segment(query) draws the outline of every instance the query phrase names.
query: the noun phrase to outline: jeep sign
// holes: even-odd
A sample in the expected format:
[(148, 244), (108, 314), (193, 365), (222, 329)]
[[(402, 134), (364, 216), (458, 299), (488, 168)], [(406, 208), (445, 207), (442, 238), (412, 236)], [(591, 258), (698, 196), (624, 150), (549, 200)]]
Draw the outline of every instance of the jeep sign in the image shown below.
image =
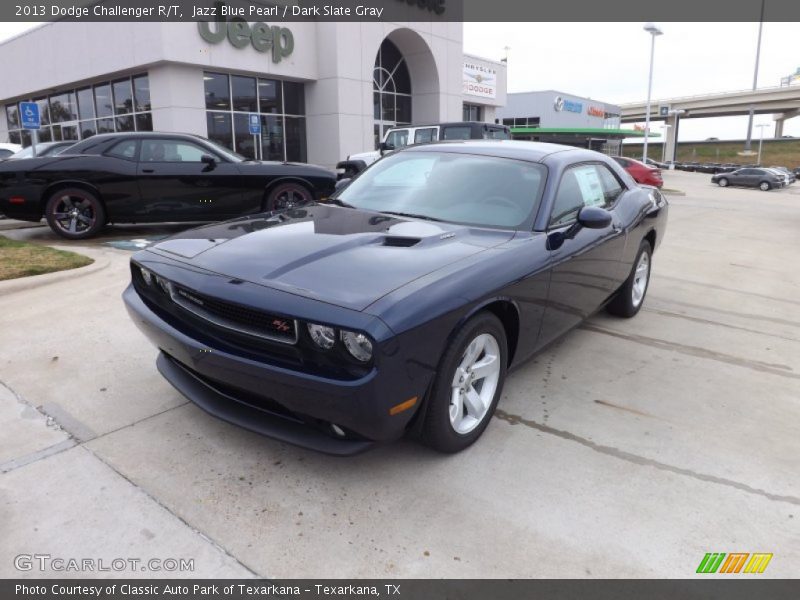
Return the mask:
[(256, 51), (264, 53), (271, 51), (273, 63), (277, 63), (292, 54), (294, 47), (294, 40), (292, 32), (288, 28), (268, 25), (262, 22), (250, 24), (243, 18), (238, 16), (227, 18), (223, 9), (225, 5), (223, 2), (215, 2), (214, 21), (217, 25), (216, 30), (212, 31), (211, 22), (198, 21), (198, 29), (201, 36), (204, 40), (212, 44), (217, 44), (227, 38), (230, 44), (237, 48), (243, 48), (250, 44)]

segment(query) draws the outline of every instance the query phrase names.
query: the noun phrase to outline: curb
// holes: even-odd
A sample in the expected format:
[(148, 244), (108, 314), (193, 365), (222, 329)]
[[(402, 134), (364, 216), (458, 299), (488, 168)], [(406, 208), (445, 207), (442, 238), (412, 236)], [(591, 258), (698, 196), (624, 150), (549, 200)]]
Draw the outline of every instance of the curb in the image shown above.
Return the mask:
[(96, 273), (110, 266), (111, 262), (102, 252), (82, 247), (77, 249), (73, 247), (59, 246), (51, 246), (57, 249), (69, 251), (91, 258), (94, 262), (86, 266), (49, 273), (18, 278), (0, 282), (0, 297), (63, 281)]

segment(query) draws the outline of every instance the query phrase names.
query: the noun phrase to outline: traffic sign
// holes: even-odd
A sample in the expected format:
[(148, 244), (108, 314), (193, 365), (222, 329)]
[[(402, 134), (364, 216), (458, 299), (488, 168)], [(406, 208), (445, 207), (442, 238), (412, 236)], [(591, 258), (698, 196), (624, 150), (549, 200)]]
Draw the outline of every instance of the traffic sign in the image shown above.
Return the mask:
[(660, 116), (665, 117), (669, 115), (669, 111), (670, 107), (668, 106), (660, 106), (659, 111)]
[(21, 102), (19, 105), (19, 109), (22, 127), (26, 129), (31, 129), (38, 130), (41, 126), (39, 107), (37, 103), (33, 102)]
[(256, 114), (249, 114), (249, 130), (251, 135), (261, 135), (261, 124), (260, 115)]

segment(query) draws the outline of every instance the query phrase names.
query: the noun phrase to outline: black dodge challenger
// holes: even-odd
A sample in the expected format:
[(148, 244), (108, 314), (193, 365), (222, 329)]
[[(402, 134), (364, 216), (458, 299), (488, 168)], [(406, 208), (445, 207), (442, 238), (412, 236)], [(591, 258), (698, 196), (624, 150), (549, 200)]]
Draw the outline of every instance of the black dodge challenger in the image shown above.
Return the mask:
[(294, 206), (328, 196), (333, 192), (336, 179), (334, 172), (312, 165), (248, 160), (209, 140), (189, 134), (136, 132), (97, 135), (75, 144), (60, 155), (0, 162), (0, 212), (11, 218), (38, 221), (44, 216), (54, 232), (68, 239), (82, 239), (92, 236), (108, 223), (199, 222), (220, 220)]
[(351, 454), (411, 432), (438, 451), (457, 452), (475, 441), (489, 424), (509, 370), (604, 306), (613, 314), (631, 318), (640, 310), (648, 287), (653, 254), (663, 238), (669, 204), (657, 189), (640, 187), (620, 166), (600, 153), (556, 145), (509, 141), (469, 141), (413, 146), (379, 160), (327, 201), (186, 231), (133, 255), (131, 284), (123, 294), (131, 318), (161, 351), (157, 365), (172, 385), (206, 411), (232, 423), (281, 440), (335, 454)]

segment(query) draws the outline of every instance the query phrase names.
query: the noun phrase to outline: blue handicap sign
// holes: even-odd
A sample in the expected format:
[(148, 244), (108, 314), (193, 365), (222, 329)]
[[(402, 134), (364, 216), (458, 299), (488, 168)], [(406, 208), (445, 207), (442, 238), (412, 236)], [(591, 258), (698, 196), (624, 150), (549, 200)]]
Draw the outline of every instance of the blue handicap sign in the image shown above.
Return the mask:
[(40, 129), (41, 125), (39, 107), (37, 103), (33, 102), (21, 102), (19, 105), (19, 109), (22, 127), (26, 129)]
[(261, 134), (261, 124), (260, 115), (256, 114), (249, 114), (249, 129), (251, 135), (257, 135)]

